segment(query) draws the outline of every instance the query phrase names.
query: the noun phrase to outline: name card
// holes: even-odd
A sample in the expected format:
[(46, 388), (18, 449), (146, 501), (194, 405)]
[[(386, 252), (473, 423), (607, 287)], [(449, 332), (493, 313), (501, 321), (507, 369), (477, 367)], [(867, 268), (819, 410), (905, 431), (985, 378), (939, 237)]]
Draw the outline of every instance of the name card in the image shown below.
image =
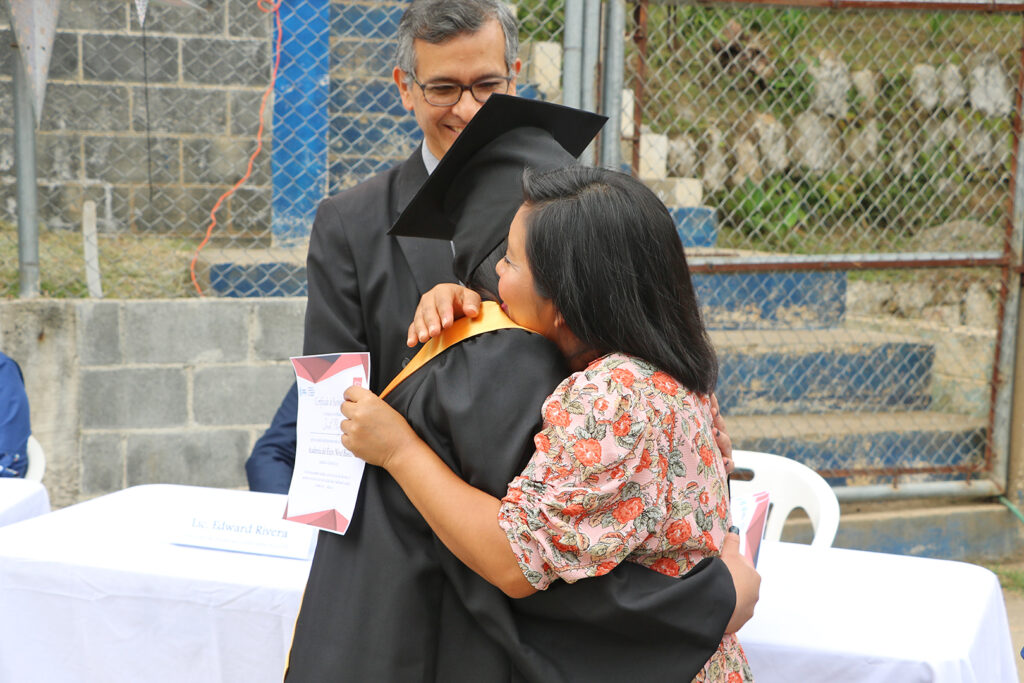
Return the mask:
[(230, 518), (200, 514), (184, 515), (172, 533), (172, 544), (306, 560), (312, 558), (317, 536), (316, 528), (301, 524), (280, 520)]

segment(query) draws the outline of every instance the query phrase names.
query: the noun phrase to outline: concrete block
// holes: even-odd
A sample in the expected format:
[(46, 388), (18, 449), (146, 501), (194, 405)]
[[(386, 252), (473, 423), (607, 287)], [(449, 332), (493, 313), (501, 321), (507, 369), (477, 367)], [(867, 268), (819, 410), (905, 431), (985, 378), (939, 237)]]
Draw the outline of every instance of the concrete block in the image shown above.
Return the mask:
[(561, 92), (562, 84), (562, 47), (559, 43), (547, 41), (537, 41), (524, 44), (521, 53), (525, 74), (521, 74), (520, 80), (532, 84), (549, 100), (558, 98)]
[[(82, 199), (95, 201), (97, 208), (97, 228), (100, 233), (115, 233), (127, 231), (130, 221), (130, 188), (122, 186), (115, 186), (108, 184), (91, 184), (82, 188)], [(71, 226), (75, 229), (80, 229), (81, 223), (81, 203), (76, 207), (70, 207), (69, 216)]]
[(305, 298), (290, 298), (286, 299), (261, 301), (255, 305), (256, 316), (252, 331), (254, 356), (259, 360), (284, 360), (290, 357), (302, 354), (302, 348), (306, 302)]
[[(263, 90), (244, 90), (232, 89), (228, 94), (230, 108), (229, 135), (247, 137), (254, 141), (259, 127), (259, 111), (263, 94)], [(268, 155), (269, 151), (266, 147), (268, 141), (272, 138), (273, 122), (273, 94), (267, 100), (263, 118), (264, 148), (262, 154)]]
[(86, 495), (100, 495), (125, 488), (125, 462), (124, 447), (119, 433), (87, 433), (82, 435), (81, 456), (81, 494)]
[(176, 183), (180, 181), (180, 156), (179, 139), (153, 136), (148, 139), (143, 135), (119, 136), (86, 136), (84, 140), (85, 156), (85, 176), (91, 180), (98, 180), (113, 184), (148, 183), (151, 177), (154, 183)]
[(149, 428), (180, 427), (187, 423), (187, 400), (185, 371), (180, 368), (120, 368), (109, 370), (93, 370), (85, 369), (81, 371), (80, 397), (81, 424), (83, 429)]
[[(198, 35), (222, 35), (225, 28), (225, 15), (222, 3), (193, 2), (191, 7), (149, 2), (145, 16), (145, 30), (150, 33), (169, 33)], [(141, 32), (137, 12), (133, 1), (130, 13), (130, 27), (133, 32)]]
[(257, 3), (253, 3), (249, 0), (229, 0), (228, 7), (227, 27), (229, 35), (239, 37), (262, 38), (270, 38), (273, 24), (273, 15), (260, 10)]
[(145, 40), (145, 53), (143, 47), (143, 36), (136, 35), (85, 34), (82, 38), (82, 70), (84, 78), (88, 80), (119, 82), (130, 81), (156, 83), (175, 83), (178, 79), (178, 39), (171, 37), (147, 36)]
[(642, 132), (640, 140), (640, 156), (639, 177), (645, 179), (662, 179), (667, 178), (668, 140), (667, 135), (646, 132)]
[(381, 74), (389, 73), (395, 62), (395, 51), (394, 42), (389, 40), (376, 41), (333, 35), (331, 39), (330, 54), (331, 74), (332, 78), (380, 78)]
[[(132, 189), (134, 209), (130, 220), (134, 229), (143, 232), (162, 233), (173, 232), (178, 236), (184, 236), (190, 232), (198, 239), (204, 232), (209, 219), (209, 214), (217, 199), (225, 191), (226, 187), (205, 187), (156, 186), (152, 191), (146, 186), (138, 186)], [(219, 214), (219, 223), (222, 229), (225, 227), (225, 217)], [(187, 271), (187, 259), (182, 264), (183, 273)]]
[(113, 85), (72, 84), (50, 83), (47, 88), (40, 131), (67, 130), (110, 131), (123, 131), (129, 116), (129, 88)]
[(129, 10), (134, 13), (134, 3), (130, 4), (114, 0), (102, 0), (94, 2), (73, 2), (61, 3), (60, 11), (58, 17), (58, 29), (121, 31), (128, 27), (128, 16)]
[(168, 483), (228, 488), (247, 486), (243, 464), (249, 453), (249, 433), (245, 430), (202, 430), (204, 431), (138, 433), (128, 434), (126, 448), (126, 485), (131, 486), (152, 483)]
[(81, 136), (76, 133), (58, 133), (56, 134), (38, 134), (36, 138), (36, 149), (37, 177), (48, 180), (57, 181), (81, 180), (81, 155), (80, 150)]
[(644, 182), (669, 209), (680, 208), (699, 207), (703, 200), (703, 188), (700, 178), (674, 178), (670, 177), (661, 179), (655, 178), (644, 178)]
[[(54, 40), (47, 77), (51, 79), (75, 79), (78, 75), (78, 36), (72, 33), (58, 32)], [(4, 75), (12, 72), (3, 71)], [(5, 46), (9, 43), (1, 43)]]
[[(150, 111), (147, 121), (146, 108), (147, 95), (142, 88), (134, 88), (131, 120), (134, 131), (147, 131), (147, 123), (151, 133), (199, 133), (222, 134), (227, 130), (227, 96), (222, 90), (169, 87), (150, 87), (147, 92)], [(121, 127), (113, 130), (123, 130), (123, 122)]]
[(347, 2), (343, 3), (332, 3), (330, 7), (330, 35), (368, 39), (389, 40), (396, 34), (399, 21), (405, 9), (405, 6), (384, 6), (379, 2)]
[[(232, 185), (246, 172), (248, 160), (252, 153), (251, 143), (237, 138), (219, 137), (186, 139), (182, 143), (182, 162), (184, 183), (191, 184)], [(269, 187), (271, 183), (269, 154), (262, 154), (256, 160), (246, 185), (252, 187)]]
[(228, 301), (204, 300), (200, 301), (152, 301), (126, 302), (125, 307), (125, 328), (126, 358), (129, 363), (199, 363), (243, 361), (248, 355), (248, 305)]
[(230, 215), (232, 229), (238, 234), (251, 238), (262, 239), (258, 244), (271, 244), (273, 240), (272, 230), (271, 189), (252, 189), (243, 187), (236, 191), (228, 200), (228, 207)]
[(193, 402), (196, 423), (203, 425), (267, 425), (275, 413), (286, 390), (294, 379), (290, 364), (255, 366), (219, 366), (200, 368), (195, 371)]
[(123, 362), (123, 357), (120, 336), (120, 324), (119, 320), (120, 304), (116, 302), (87, 301), (76, 303), (78, 322), (78, 343), (77, 347), (80, 364), (85, 367), (93, 366), (114, 365)]
[(184, 39), (182, 46), (182, 77), (184, 81), (193, 83), (250, 86), (265, 85), (269, 82), (271, 63), (271, 50), (270, 42), (262, 39), (252, 40), (223, 40), (207, 38)]

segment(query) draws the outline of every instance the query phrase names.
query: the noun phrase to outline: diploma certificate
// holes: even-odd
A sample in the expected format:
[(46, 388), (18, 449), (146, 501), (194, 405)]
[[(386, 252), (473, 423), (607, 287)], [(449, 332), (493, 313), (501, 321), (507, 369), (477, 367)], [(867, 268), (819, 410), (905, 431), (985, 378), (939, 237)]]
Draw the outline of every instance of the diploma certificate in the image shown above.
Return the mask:
[(345, 390), (351, 386), (369, 386), (369, 353), (361, 352), (297, 357), (291, 358), (298, 385), (297, 440), (295, 466), (288, 494), (285, 519), (312, 525), (344, 535), (351, 519), (365, 463), (342, 446), (340, 423), (343, 418), (340, 412)]

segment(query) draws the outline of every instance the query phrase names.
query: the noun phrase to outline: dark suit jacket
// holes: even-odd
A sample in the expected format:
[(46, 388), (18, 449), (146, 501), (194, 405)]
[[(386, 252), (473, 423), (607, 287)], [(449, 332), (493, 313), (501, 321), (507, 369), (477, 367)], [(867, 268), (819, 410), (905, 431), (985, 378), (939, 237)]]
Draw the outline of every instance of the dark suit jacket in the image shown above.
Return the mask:
[(414, 354), (415, 350), (405, 346), (408, 328), (421, 295), (440, 282), (457, 282), (452, 270), (452, 249), (449, 243), (431, 239), (387, 236), (387, 231), (428, 176), (418, 147), (411, 157), (398, 166), (323, 201), (318, 209), (312, 230), (307, 262), (308, 293), (303, 354), (307, 355), (369, 350), (371, 361), (370, 389), (378, 394)]
[[(459, 561), (439, 541), (394, 480), (381, 468), (367, 465), (350, 527), (344, 536), (321, 532), (294, 634), (287, 680), (291, 682), (350, 681), (477, 683), (661, 680), (689, 681), (718, 646), (735, 601), (730, 574), (720, 560), (707, 561), (683, 580), (670, 578), (634, 563), (624, 563), (607, 575), (567, 585), (561, 582), (524, 600), (510, 600)], [(448, 349), (400, 384), (386, 399), (462, 479), (494, 495), (503, 496), (510, 479), (521, 471), (532, 452), (530, 436), (540, 430), (541, 402), (569, 372), (558, 350), (540, 335), (512, 328), (479, 335)]]

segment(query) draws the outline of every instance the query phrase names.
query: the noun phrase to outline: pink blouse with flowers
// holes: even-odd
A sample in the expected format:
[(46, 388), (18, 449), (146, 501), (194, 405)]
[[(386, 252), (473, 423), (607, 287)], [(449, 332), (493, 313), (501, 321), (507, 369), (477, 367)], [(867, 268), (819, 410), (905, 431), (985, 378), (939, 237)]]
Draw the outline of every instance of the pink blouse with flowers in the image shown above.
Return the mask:
[[(710, 399), (685, 389), (670, 376), (636, 357), (610, 353), (563, 381), (543, 404), (544, 428), (535, 438), (536, 451), (523, 473), (511, 482), (498, 516), (527, 579), (540, 590), (559, 578), (570, 582), (607, 573), (624, 560), (638, 563), (670, 576), (682, 576), (706, 557), (718, 555), (730, 522), (725, 468), (711, 431)], [(743, 652), (734, 635), (728, 635), (694, 681), (725, 681), (729, 683), (753, 680)]]

